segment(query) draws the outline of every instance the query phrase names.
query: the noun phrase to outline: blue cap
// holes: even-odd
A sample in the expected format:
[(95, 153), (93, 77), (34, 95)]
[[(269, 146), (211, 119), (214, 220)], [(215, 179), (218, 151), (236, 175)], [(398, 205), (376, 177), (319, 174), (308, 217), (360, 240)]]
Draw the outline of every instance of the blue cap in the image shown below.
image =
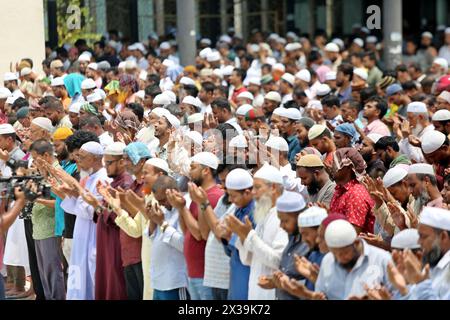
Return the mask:
[(402, 86), (396, 83), (393, 84), (387, 87), (386, 92), (387, 97), (389, 97), (399, 92), (403, 91), (403, 90)]

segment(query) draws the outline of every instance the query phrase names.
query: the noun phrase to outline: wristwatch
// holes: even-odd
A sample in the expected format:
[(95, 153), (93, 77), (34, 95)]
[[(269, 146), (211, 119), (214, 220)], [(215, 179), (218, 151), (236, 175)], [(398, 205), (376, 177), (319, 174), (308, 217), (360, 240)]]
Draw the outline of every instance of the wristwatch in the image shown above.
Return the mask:
[(208, 201), (206, 202), (201, 204), (200, 207), (200, 208), (202, 212), (206, 211), (207, 207), (210, 206), (210, 202)]
[(165, 221), (161, 224), (160, 229), (163, 234), (167, 228), (169, 225), (170, 224), (166, 221)]

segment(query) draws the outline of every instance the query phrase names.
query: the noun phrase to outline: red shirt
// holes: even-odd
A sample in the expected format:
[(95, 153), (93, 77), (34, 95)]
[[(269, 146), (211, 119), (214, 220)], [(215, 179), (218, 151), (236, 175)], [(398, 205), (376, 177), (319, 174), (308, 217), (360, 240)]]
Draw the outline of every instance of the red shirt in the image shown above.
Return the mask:
[(375, 217), (373, 213), (373, 210), (375, 203), (368, 192), (365, 187), (356, 180), (352, 180), (343, 186), (337, 185), (330, 204), (330, 214), (341, 214), (345, 215), (350, 223), (362, 228), (362, 232), (367, 233), (373, 233), (374, 227)]
[(237, 96), (241, 93), (249, 91), (243, 86), (238, 90), (234, 89), (231, 99), (231, 101), (237, 104)]
[[(184, 253), (187, 265), (188, 276), (191, 278), (203, 278), (204, 274), (205, 252), (206, 242), (205, 240), (197, 241), (187, 228), (186, 230), (184, 240)], [(214, 208), (224, 192), (217, 184), (206, 191), (210, 205)], [(192, 202), (189, 209), (195, 219), (198, 220), (198, 207), (196, 203)]]

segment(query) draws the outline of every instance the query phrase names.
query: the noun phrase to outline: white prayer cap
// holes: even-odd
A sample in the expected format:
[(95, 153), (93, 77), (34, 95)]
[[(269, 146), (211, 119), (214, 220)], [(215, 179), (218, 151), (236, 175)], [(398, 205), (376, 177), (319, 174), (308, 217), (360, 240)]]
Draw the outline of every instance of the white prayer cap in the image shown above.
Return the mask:
[(143, 100), (145, 99), (145, 90), (138, 90), (140, 91), (136, 92), (135, 96), (136, 94), (136, 98), (137, 97)]
[(439, 98), (443, 99), (448, 103), (450, 103), (450, 92), (446, 91), (442, 91), (438, 97)]
[(196, 84), (194, 80), (188, 77), (185, 76), (180, 79), (180, 84), (185, 85), (190, 85), (195, 86)]
[(32, 73), (32, 69), (28, 67), (24, 67), (26, 68), (21, 69), (20, 74), (21, 76), (25, 76), (28, 75)]
[(366, 37), (366, 43), (374, 44), (378, 42), (376, 41), (378, 41), (376, 36), (370, 36)]
[(276, 208), (278, 212), (289, 213), (295, 213), (302, 210), (306, 207), (306, 204), (304, 199), (302, 195), (296, 192), (284, 191), (282, 195), (277, 199), (276, 204)]
[(64, 81), (63, 77), (57, 77), (53, 79), (52, 78), (51, 85), (52, 87), (59, 86), (64, 86)]
[(175, 62), (171, 60), (167, 59), (165, 59), (162, 64), (168, 68), (173, 67), (175, 64)]
[(208, 62), (211, 62), (220, 61), (221, 57), (220, 53), (217, 51), (214, 51), (210, 52), (207, 56), (207, 58), (206, 58)]
[(279, 38), (279, 35), (275, 33), (271, 33), (268, 38), (268, 40), (275, 40)]
[(264, 98), (265, 99), (272, 101), (274, 101), (280, 103), (282, 99), (281, 100), (281, 96), (278, 92), (274, 91), (271, 91), (267, 93)]
[(335, 38), (331, 41), (334, 43), (338, 45), (341, 50), (344, 49), (345, 45), (344, 41), (342, 39), (338, 38)]
[(287, 109), (283, 107), (277, 107), (279, 108), (274, 109), (273, 114), (276, 115), (277, 115), (281, 117), (285, 117), (286, 115), (286, 111)]
[(96, 85), (94, 80), (90, 78), (86, 78), (88, 79), (83, 80), (81, 84), (81, 89), (92, 89), (96, 88)]
[(249, 85), (252, 84), (257, 86), (261, 86), (261, 78), (259, 77), (252, 77), (248, 79), (248, 83)]
[(333, 71), (329, 71), (331, 72), (327, 72), (325, 76), (325, 80), (327, 81), (331, 81), (336, 80), (337, 73)]
[(210, 54), (212, 51), (212, 49), (208, 47), (209, 48), (202, 49), (199, 53), (200, 58), (205, 59), (207, 58), (208, 54)]
[(199, 113), (195, 113), (189, 116), (188, 116), (187, 120), (188, 124), (190, 124), (203, 121), (204, 119), (204, 118), (203, 114)]
[(297, 39), (298, 37), (296, 33), (292, 31), (290, 31), (286, 33), (286, 37), (292, 38), (293, 39)]
[(148, 72), (145, 70), (141, 70), (140, 75), (139, 73), (139, 78), (140, 80), (145, 81), (147, 80)]
[(300, 43), (296, 42), (294, 43), (290, 43), (285, 46), (285, 50), (288, 52), (290, 52), (298, 50), (302, 48), (302, 45)]
[(232, 190), (243, 190), (254, 187), (253, 186), (253, 179), (249, 172), (243, 169), (239, 168), (233, 170), (227, 175), (225, 183), (226, 188)]
[(176, 129), (178, 129), (179, 128), (181, 123), (180, 122), (178, 118), (170, 113), (166, 113), (168, 114), (164, 114), (163, 117), (165, 117), (170, 124), (170, 125)]
[(8, 72), (4, 74), (4, 81), (11, 81), (18, 80), (18, 78), (16, 74), (11, 72)]
[(294, 108), (287, 108), (284, 113), (284, 117), (288, 118), (289, 119), (297, 121), (301, 119), (302, 118), (301, 113), (298, 109)]
[(437, 150), (445, 143), (446, 139), (446, 135), (438, 131), (434, 130), (433, 131), (429, 131), (424, 134), (421, 138), (421, 145), (422, 151), (426, 154), (430, 154)]
[(137, 64), (135, 60), (129, 60), (127, 61), (126, 61), (125, 65), (125, 69), (128, 70), (132, 70), (137, 68)]
[(129, 46), (129, 50), (137, 50), (141, 51), (144, 55), (148, 52), (147, 51), (142, 43), (138, 42), (136, 43), (135, 43), (131, 46)]
[(273, 69), (275, 70), (279, 70), (280, 71), (285, 72), (285, 67), (284, 65), (280, 63), (277, 63), (273, 65)]
[(442, 208), (432, 207), (424, 207), (420, 216), (420, 223), (437, 229), (450, 231), (450, 211)]
[(417, 101), (415, 101), (410, 103), (409, 103), (407, 107), (407, 112), (412, 113), (427, 113), (427, 107), (425, 103)]
[(340, 50), (338, 45), (335, 43), (331, 42), (329, 43), (325, 46), (325, 50), (326, 52), (330, 52), (339, 53)]
[(446, 109), (441, 109), (443, 110), (439, 110), (433, 114), (432, 119), (432, 121), (446, 121), (450, 120), (450, 111)]
[(170, 112), (166, 109), (159, 107), (157, 107), (153, 109), (152, 108), (151, 113), (157, 114), (156, 115), (159, 117), (161, 117), (167, 114), (170, 114)]
[(258, 44), (251, 44), (250, 47), (252, 52), (256, 53), (259, 52), (260, 48)]
[(42, 117), (36, 117), (38, 118), (34, 118), (31, 123), (36, 125), (45, 130), (51, 133), (53, 132), (54, 128), (50, 119)]
[(231, 65), (229, 65), (225, 67), (222, 70), (223, 77), (224, 76), (231, 76), (232, 72), (234, 71), (235, 67)]
[(102, 99), (101, 95), (99, 93), (95, 92), (91, 94), (86, 97), (86, 98), (89, 103), (98, 102), (96, 101), (101, 101)]
[(253, 106), (252, 106), (248, 104), (245, 104), (241, 106), (236, 110), (236, 115), (245, 116), (247, 113), (248, 112), (253, 109)]
[(353, 71), (354, 75), (355, 74), (365, 81), (367, 81), (368, 77), (368, 75), (367, 71), (363, 68), (355, 68)]
[(314, 124), (316, 125), (312, 126), (308, 132), (308, 138), (310, 141), (318, 137), (327, 129), (325, 125)]
[(254, 178), (256, 178), (264, 180), (271, 183), (278, 184), (283, 184), (283, 176), (279, 169), (267, 163), (266, 163), (254, 174)]
[(84, 52), (84, 53), (81, 54), (78, 59), (79, 62), (83, 61), (84, 62), (90, 62), (91, 58), (92, 57), (88, 54)]
[(87, 68), (97, 71), (98, 69), (98, 64), (94, 62), (95, 63), (92, 63), (88, 64)]
[(285, 45), (287, 42), (287, 40), (285, 38), (279, 37), (276, 41), (281, 44)]
[(229, 147), (238, 148), (247, 148), (248, 146), (246, 138), (242, 135), (237, 135), (231, 139), (229, 143)]
[(11, 134), (15, 133), (15, 130), (13, 126), (9, 124), (0, 124), (0, 135)]
[(182, 103), (192, 105), (199, 109), (201, 109), (201, 101), (199, 99), (192, 96), (187, 96), (183, 99)]
[(165, 106), (170, 104), (171, 102), (168, 96), (164, 94), (158, 94), (153, 100), (153, 104), (156, 105), (160, 105)]
[(227, 35), (222, 35), (219, 39), (220, 43), (221, 42), (229, 43), (229, 45), (232, 41), (231, 37)]
[(206, 38), (202, 38), (200, 41), (201, 44), (209, 46), (213, 43), (212, 42), (210, 39)]
[(323, 208), (315, 206), (312, 206), (299, 215), (298, 220), (298, 227), (304, 228), (309, 227), (319, 227), (324, 219), (327, 218), (328, 214), (326, 210)]
[(252, 93), (248, 91), (243, 91), (245, 92), (241, 92), (236, 98), (238, 99), (243, 98), (248, 99), (253, 101), (254, 99), (254, 97)]
[(104, 90), (103, 89), (99, 89), (97, 88), (93, 90), (95, 91), (94, 92), (100, 95), (103, 101), (104, 100), (105, 100), (107, 96)]
[(301, 70), (294, 76), (300, 80), (304, 81), (308, 83), (311, 81), (311, 76), (310, 72), (306, 69), (302, 69), (304, 70)]
[(419, 234), (417, 229), (406, 229), (401, 231), (394, 235), (391, 241), (391, 248), (394, 249), (398, 249), (402, 250), (407, 249), (418, 249), (422, 246), (418, 243), (419, 239)]
[(266, 141), (265, 146), (270, 148), (276, 150), (283, 152), (287, 152), (289, 151), (289, 147), (287, 141), (283, 138), (282, 137), (270, 136), (268, 140)]
[(118, 68), (119, 69), (125, 69), (126, 63), (126, 61), (123, 61), (119, 63)]
[(124, 154), (124, 149), (126, 148), (126, 144), (122, 142), (115, 142), (111, 144), (110, 144), (106, 147), (104, 151), (104, 155), (108, 155), (119, 156)]
[(445, 28), (444, 33), (446, 34), (450, 34), (450, 27), (446, 27), (448, 28)]
[(104, 154), (104, 150), (100, 143), (94, 142), (95, 141), (91, 141), (86, 143), (81, 146), (80, 150), (83, 150), (91, 154), (99, 156), (103, 156)]
[(320, 97), (326, 96), (327, 95), (331, 92), (331, 88), (326, 84), (321, 84), (317, 86), (316, 95)]
[(11, 92), (8, 88), (4, 87), (0, 87), (0, 99), (5, 99), (9, 97), (10, 95), (11, 97)]
[(376, 133), (371, 133), (367, 135), (367, 139), (368, 137), (375, 145), (383, 136), (383, 135)]
[(168, 50), (172, 47), (171, 46), (169, 42), (162, 42), (159, 47), (159, 49), (164, 50)]
[(162, 94), (166, 95), (169, 99), (171, 103), (176, 103), (177, 97), (175, 93), (173, 91), (169, 90), (165, 90)]
[(325, 239), (326, 243), (329, 248), (343, 248), (349, 246), (355, 242), (357, 235), (355, 228), (348, 221), (344, 220), (335, 220), (330, 223), (327, 227), (325, 231)]
[(309, 100), (306, 107), (307, 109), (311, 108), (312, 109), (319, 110), (323, 110), (323, 105), (322, 107), (321, 101), (317, 100)]
[[(216, 69), (213, 70), (212, 73), (214, 75), (221, 79), (223, 79), (223, 75), (224, 77), (222, 70), (216, 68)], [(207, 69), (202, 69), (202, 71), (205, 70), (209, 70)]]
[(160, 169), (166, 172), (167, 173), (169, 173), (169, 166), (166, 160), (159, 158), (149, 158), (145, 163), (152, 166)]
[(362, 48), (363, 46), (364, 48), (364, 41), (360, 38), (355, 38), (353, 41), (353, 43), (357, 44), (358, 46)]
[(408, 174), (407, 170), (398, 166), (395, 166), (387, 171), (383, 178), (383, 181), (384, 187), (388, 188), (403, 180)]
[(423, 32), (421, 36), (424, 37), (432, 39), (433, 38), (433, 34), (431, 32), (427, 31), (426, 31), (424, 32)]
[(111, 65), (108, 61), (104, 60), (106, 61), (101, 61), (97, 63), (98, 69), (101, 70), (105, 71), (109, 69), (110, 67), (111, 69)]
[(446, 59), (442, 58), (436, 58), (435, 60), (434, 58), (433, 64), (437, 64), (438, 65), (446, 70), (448, 70), (448, 61)]
[(199, 132), (195, 131), (190, 131), (186, 133), (186, 136), (193, 141), (195, 145), (202, 146), (203, 144), (203, 138), (201, 134)]
[(421, 163), (417, 163), (409, 166), (408, 174), (423, 174), (430, 175), (434, 176), (435, 174), (433, 166), (429, 164)]
[(296, 85), (295, 84), (295, 76), (289, 73), (286, 73), (282, 75), (281, 78), (283, 80), (290, 84), (292, 86)]
[(219, 159), (213, 153), (209, 152), (200, 152), (191, 157), (191, 162), (197, 163), (206, 166), (215, 170), (218, 168), (219, 164)]
[(69, 107), (69, 112), (75, 113), (79, 114), (80, 112), (81, 107), (82, 103), (80, 102), (75, 102), (77, 103), (72, 103)]

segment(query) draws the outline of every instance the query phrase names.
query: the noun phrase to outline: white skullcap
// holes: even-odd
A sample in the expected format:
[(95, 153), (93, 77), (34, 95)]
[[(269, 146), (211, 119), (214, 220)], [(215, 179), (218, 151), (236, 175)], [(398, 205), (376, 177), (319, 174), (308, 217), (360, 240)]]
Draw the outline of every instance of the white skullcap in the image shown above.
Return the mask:
[(248, 80), (248, 84), (253, 84), (259, 86), (261, 86), (261, 78), (259, 77), (252, 77)]
[(245, 92), (241, 92), (239, 95), (238, 94), (236, 98), (238, 99), (243, 98), (248, 99), (253, 101), (254, 99), (254, 97), (252, 93), (248, 91), (243, 91)]
[(169, 173), (169, 166), (166, 160), (159, 158), (149, 158), (145, 163), (152, 166), (160, 169), (166, 172), (167, 173)]
[(290, 31), (286, 33), (286, 37), (291, 37), (289, 38), (297, 39), (298, 37), (296, 33), (292, 31)]
[(295, 84), (295, 76), (289, 73), (286, 73), (281, 76), (281, 79), (287, 82), (292, 86), (296, 85)]
[(306, 69), (304, 69), (296, 73), (295, 77), (299, 79), (300, 80), (304, 81), (308, 83), (311, 81), (311, 76), (310, 72)]
[(437, 64), (438, 65), (446, 70), (448, 70), (448, 61), (446, 59), (442, 58), (436, 58), (433, 62), (433, 64)]
[(203, 114), (199, 113), (195, 113), (189, 116), (188, 116), (187, 120), (188, 124), (190, 124), (203, 121), (204, 119), (204, 118)]
[(355, 74), (365, 81), (367, 81), (368, 77), (368, 75), (367, 71), (363, 68), (355, 68), (353, 71), (354, 75)]
[(270, 183), (279, 184), (283, 184), (283, 176), (279, 169), (267, 163), (266, 163), (254, 174), (254, 178), (256, 178), (264, 180)]
[(391, 241), (391, 248), (394, 249), (398, 249), (402, 250), (407, 249), (418, 249), (420, 248), (420, 244), (418, 243), (419, 239), (419, 234), (417, 229), (405, 229), (394, 235)]
[(322, 101), (316, 100), (309, 100), (306, 107), (307, 109), (311, 108), (312, 109), (319, 110), (323, 110), (323, 108), (321, 102)]
[(109, 62), (107, 61), (101, 61), (97, 63), (99, 71), (100, 70), (102, 70), (105, 71), (112, 67), (111, 66)]
[(443, 110), (439, 110), (433, 114), (432, 119), (432, 121), (446, 121), (450, 120), (450, 111), (446, 109), (441, 109)]
[(280, 103), (282, 99), (281, 100), (281, 96), (278, 92), (274, 91), (271, 91), (267, 93), (264, 98), (265, 99), (272, 101), (274, 101)]
[(95, 141), (91, 141), (86, 143), (81, 146), (80, 150), (83, 150), (91, 154), (99, 156), (103, 156), (104, 154), (104, 150), (100, 143), (94, 142)]
[(360, 38), (356, 38), (353, 40), (353, 44), (354, 43), (361, 47), (364, 47), (364, 41)]
[(366, 38), (366, 43), (374, 44), (377, 43), (378, 40), (376, 36), (369, 36), (367, 37)]
[(206, 166), (215, 170), (218, 168), (219, 164), (219, 159), (213, 153), (209, 152), (200, 152), (191, 157), (191, 162), (197, 163)]
[(331, 92), (331, 88), (326, 84), (321, 84), (317, 86), (316, 95), (322, 97), (327, 95)]
[(83, 61), (84, 62), (90, 62), (91, 58), (91, 56), (90, 55), (86, 53), (82, 53), (79, 57), (78, 60), (79, 62)]
[(205, 45), (209, 46), (213, 43), (212, 42), (210, 39), (206, 38), (202, 38), (200, 41), (200, 43)]
[(229, 143), (229, 147), (238, 148), (247, 148), (248, 146), (248, 144), (246, 138), (242, 135), (237, 135), (231, 139)]
[(438, 97), (439, 98), (443, 99), (448, 103), (450, 103), (450, 92), (446, 91), (442, 91)]
[(284, 117), (288, 118), (289, 119), (297, 121), (301, 119), (302, 118), (301, 113), (298, 109), (294, 108), (287, 108), (284, 113)]
[(431, 39), (433, 38), (433, 34), (431, 33), (432, 32), (427, 31), (423, 32), (421, 36), (424, 37), (426, 37)]
[(308, 132), (308, 139), (311, 140), (312, 140), (318, 137), (327, 129), (325, 125), (322, 125), (316, 124), (312, 126)]
[(15, 133), (15, 130), (13, 126), (9, 124), (0, 124), (0, 135), (11, 134)]
[(50, 119), (42, 117), (36, 117), (38, 118), (34, 118), (31, 123), (36, 125), (45, 130), (51, 133), (54, 131), (54, 128)]
[(224, 42), (229, 44), (233, 42), (232, 41), (231, 37), (225, 34), (226, 35), (222, 35), (219, 39), (220, 42)]
[(450, 27), (448, 27), (444, 29), (444, 33), (446, 34), (450, 34)]
[[(216, 69), (213, 70), (212, 73), (214, 75), (221, 79), (223, 79), (223, 75), (224, 76), (222, 72), (222, 70), (216, 68)], [(205, 70), (209, 70), (207, 69), (202, 69), (202, 71)]]
[(334, 43), (338, 45), (340, 49), (344, 49), (345, 45), (344, 41), (342, 39), (338, 38), (335, 38), (331, 41)]
[(169, 90), (165, 90), (162, 94), (166, 95), (169, 99), (171, 103), (176, 103), (177, 97), (175, 93), (173, 91)]
[(229, 65), (225, 67), (222, 70), (223, 77), (224, 76), (231, 76), (231, 75), (235, 68), (234, 66)]
[(300, 43), (296, 42), (294, 43), (290, 43), (285, 46), (285, 50), (288, 52), (290, 52), (298, 50), (302, 48), (302, 45)]
[(212, 62), (219, 61), (221, 60), (221, 56), (219, 52), (217, 51), (214, 51), (210, 52), (207, 56), (207, 58), (206, 58), (208, 62)]
[(331, 42), (329, 43), (325, 46), (325, 50), (326, 52), (330, 52), (339, 53), (340, 50), (338, 45), (335, 43)]
[(182, 103), (192, 105), (199, 109), (201, 109), (201, 101), (199, 99), (192, 96), (187, 96), (183, 99)]
[(433, 166), (429, 164), (421, 163), (417, 163), (409, 166), (408, 174), (423, 174), (430, 175), (434, 176), (435, 174)]
[(4, 81), (11, 81), (18, 80), (18, 78), (16, 74), (11, 72), (8, 72), (4, 74)]
[(273, 69), (275, 70), (279, 70), (280, 71), (285, 72), (285, 67), (284, 65), (280, 63), (277, 63), (273, 65)]
[(399, 166), (395, 166), (387, 171), (383, 178), (383, 183), (386, 188), (388, 188), (403, 180), (408, 174), (407, 170)]
[(156, 105), (160, 105), (165, 106), (171, 104), (171, 101), (167, 95), (163, 94), (158, 94), (153, 100), (153, 104)]
[(178, 129), (180, 126), (180, 120), (175, 116), (170, 113), (166, 113), (168, 114), (164, 114), (163, 117), (165, 117), (170, 124), (170, 125), (176, 129)]
[(266, 141), (265, 146), (270, 148), (276, 150), (283, 152), (287, 152), (289, 151), (289, 147), (287, 141), (283, 138), (282, 137), (270, 136), (268, 140)]
[(367, 135), (367, 139), (368, 137), (375, 145), (383, 136), (383, 135), (375, 133), (371, 133)]
[(162, 64), (168, 68), (173, 67), (175, 64), (175, 62), (171, 60), (167, 59), (165, 59)]
[(124, 154), (124, 149), (126, 148), (126, 144), (122, 142), (115, 142), (111, 144), (110, 144), (106, 147), (104, 151), (104, 155), (120, 156)]
[(420, 216), (420, 223), (437, 229), (450, 231), (450, 211), (442, 208), (432, 207), (424, 207)]
[(287, 116), (286, 115), (286, 111), (287, 109), (283, 107), (279, 107), (273, 110), (273, 114), (276, 115), (283, 117)]
[(69, 112), (75, 113), (79, 114), (80, 112), (81, 107), (82, 103), (80, 102), (75, 102), (77, 103), (72, 103), (69, 107)]
[(135, 96), (136, 94), (136, 98), (137, 97), (143, 100), (145, 99), (145, 90), (138, 90), (140, 91), (136, 92)]
[(141, 51), (144, 55), (148, 52), (147, 51), (142, 43), (137, 42), (127, 48), (130, 50), (137, 50)]
[(119, 63), (118, 68), (119, 69), (125, 69), (126, 63), (126, 61), (123, 61)]
[(98, 102), (96, 101), (101, 101), (102, 99), (101, 95), (99, 93), (95, 92), (91, 94), (86, 97), (86, 98), (89, 103)]
[(163, 117), (163, 116), (171, 113), (166, 109), (159, 107), (157, 107), (153, 109), (152, 108), (151, 113), (152, 113), (156, 114), (158, 117)]
[(239, 168), (235, 169), (228, 173), (225, 183), (226, 188), (232, 190), (243, 190), (248, 189), (253, 187), (253, 179), (249, 172), (243, 169)]
[(259, 52), (260, 48), (258, 44), (251, 44), (250, 47), (252, 52), (256, 53)]
[(328, 214), (326, 210), (323, 208), (315, 206), (312, 206), (299, 215), (298, 220), (298, 227), (302, 228), (311, 227), (319, 227), (324, 219), (327, 218)]
[(331, 81), (336, 80), (337, 73), (333, 71), (329, 71), (331, 72), (327, 72), (325, 76), (325, 80), (327, 81)]
[(129, 60), (127, 61), (126, 61), (125, 65), (125, 69), (128, 70), (136, 69), (137, 68), (137, 64), (135, 60)]
[(88, 79), (83, 80), (81, 84), (81, 89), (92, 89), (96, 88), (96, 85), (94, 80), (90, 78), (86, 78)]
[(287, 42), (287, 40), (285, 38), (279, 37), (276, 41), (281, 44), (285, 45)]
[(32, 69), (28, 67), (24, 67), (26, 68), (21, 69), (20, 74), (21, 76), (25, 76), (28, 75), (32, 73)]
[(409, 103), (407, 107), (407, 112), (412, 113), (427, 113), (427, 107), (425, 103), (417, 101), (415, 101), (410, 103)]
[(277, 40), (280, 36), (276, 33), (271, 33), (268, 38), (268, 40)]
[(327, 227), (325, 231), (325, 239), (326, 243), (329, 248), (343, 248), (352, 245), (355, 241), (357, 237), (357, 234), (355, 229), (349, 221), (343, 220), (335, 220), (330, 223)]
[(207, 58), (208, 54), (210, 54), (212, 51), (212, 49), (208, 47), (209, 48), (206, 48), (202, 50), (201, 50), (199, 54), (200, 58), (205, 59)]
[(433, 131), (429, 131), (424, 134), (421, 138), (421, 147), (424, 153), (426, 154), (430, 154), (437, 150), (445, 143), (446, 139), (446, 135), (438, 131), (434, 130)]
[(169, 42), (162, 42), (159, 47), (159, 49), (164, 50), (168, 50), (172, 47), (171, 46)]
[(91, 63), (87, 65), (89, 66), (86, 66), (90, 69), (97, 71), (98, 69), (98, 64), (94, 62), (95, 63)]
[(5, 99), (9, 97), (10, 95), (11, 97), (11, 92), (8, 88), (2, 87), (0, 87), (0, 99)]
[(202, 146), (203, 144), (203, 138), (201, 134), (199, 132), (195, 131), (190, 131), (186, 133), (186, 136), (193, 141), (195, 145)]
[(306, 207), (306, 204), (304, 199), (302, 195), (296, 192), (284, 191), (282, 195), (277, 199), (276, 204), (276, 208), (278, 212), (289, 213), (294, 213), (300, 211)]
[(248, 112), (253, 109), (253, 106), (252, 106), (248, 104), (245, 104), (241, 106), (236, 110), (236, 115), (245, 116), (247, 113)]
[(51, 85), (52, 87), (57, 86), (62, 86), (64, 85), (64, 81), (63, 77), (57, 77), (53, 79), (52, 78)]
[(180, 84), (185, 85), (190, 85), (195, 86), (196, 84), (194, 80), (188, 77), (185, 76), (180, 79)]
[(141, 72), (139, 74), (139, 79), (143, 81), (146, 81), (147, 80), (148, 72), (145, 70), (141, 70)]

